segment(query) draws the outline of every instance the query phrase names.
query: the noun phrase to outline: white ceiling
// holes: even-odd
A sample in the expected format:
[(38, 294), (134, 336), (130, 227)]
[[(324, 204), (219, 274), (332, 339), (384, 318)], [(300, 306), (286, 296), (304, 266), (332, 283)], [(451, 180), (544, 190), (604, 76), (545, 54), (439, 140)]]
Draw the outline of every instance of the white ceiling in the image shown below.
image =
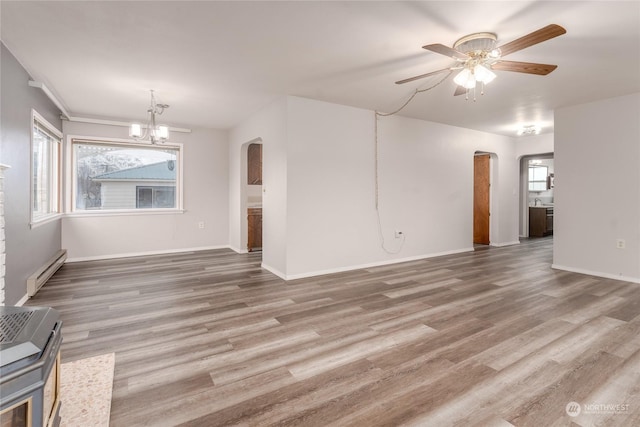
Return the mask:
[(557, 70), (546, 76), (497, 71), (498, 77), (475, 102), (454, 94), (452, 76), (432, 90), (420, 94), (402, 111), (401, 115), (512, 136), (519, 124), (541, 123), (547, 133), (553, 129), (553, 109), (640, 91), (640, 2), (532, 1), (417, 2), (375, 1), (276, 2), (166, 1), (68, 1), (0, 1), (1, 39), (36, 81), (44, 82), (74, 116), (130, 120), (143, 120), (149, 101), (149, 89), (155, 89), (159, 101), (172, 105), (161, 118), (171, 126), (230, 128), (281, 95), (293, 95), (386, 112), (399, 108), (416, 89), (432, 86), (445, 75), (432, 77), (399, 86), (394, 81), (451, 66), (451, 59), (420, 48), (425, 44), (440, 43), (450, 46), (459, 38), (472, 32), (495, 32), (501, 45), (554, 22), (566, 28), (567, 34), (514, 53), (505, 59), (558, 65)]

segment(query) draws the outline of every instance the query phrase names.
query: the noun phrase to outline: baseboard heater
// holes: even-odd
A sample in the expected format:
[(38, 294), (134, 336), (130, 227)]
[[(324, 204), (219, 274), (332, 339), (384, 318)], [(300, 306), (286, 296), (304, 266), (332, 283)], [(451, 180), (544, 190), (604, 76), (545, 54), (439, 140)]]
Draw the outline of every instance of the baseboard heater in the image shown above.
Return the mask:
[(27, 293), (29, 297), (33, 297), (46, 282), (64, 263), (67, 258), (67, 253), (66, 249), (62, 249), (55, 254), (50, 260), (27, 279)]

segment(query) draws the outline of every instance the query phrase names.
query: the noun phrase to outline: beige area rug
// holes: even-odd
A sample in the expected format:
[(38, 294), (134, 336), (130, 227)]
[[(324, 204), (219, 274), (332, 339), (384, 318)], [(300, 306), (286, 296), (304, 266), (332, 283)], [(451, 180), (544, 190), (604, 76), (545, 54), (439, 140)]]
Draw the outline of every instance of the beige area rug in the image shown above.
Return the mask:
[(61, 410), (60, 408), (61, 427), (70, 427), (109, 426), (115, 359), (115, 354), (111, 353), (61, 364), (60, 382)]

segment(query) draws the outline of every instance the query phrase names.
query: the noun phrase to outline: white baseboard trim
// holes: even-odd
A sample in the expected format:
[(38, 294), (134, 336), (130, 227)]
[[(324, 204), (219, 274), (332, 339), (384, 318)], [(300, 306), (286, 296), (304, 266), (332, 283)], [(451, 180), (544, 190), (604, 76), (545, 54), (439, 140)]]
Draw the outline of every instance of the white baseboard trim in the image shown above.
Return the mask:
[(577, 268), (569, 267), (557, 264), (553, 264), (550, 266), (554, 269), (572, 272), (582, 274), (605, 278), (610, 279), (623, 281), (635, 283), (640, 283), (640, 278), (635, 277), (631, 277), (607, 273), (588, 270)]
[(237, 248), (234, 246), (228, 246), (229, 248), (235, 252), (240, 254), (244, 254), (249, 253), (247, 249), (241, 249)]
[(441, 256), (474, 251), (473, 247), (469, 248), (466, 248), (455, 250), (429, 254), (395, 259), (348, 266), (316, 271), (312, 272), (289, 275), (276, 274), (285, 280), (293, 280), (343, 272), (361, 269), (370, 268), (413, 261)]
[(285, 274), (278, 270), (264, 263), (261, 263), (261, 268), (262, 268), (268, 271), (284, 280), (289, 280)]
[(29, 298), (28, 294), (25, 294), (19, 301), (15, 303), (15, 306), (22, 306), (27, 302)]
[(520, 244), (520, 241), (512, 241), (510, 242), (492, 243), (490, 243), (490, 246), (499, 247), (509, 246), (514, 245)]
[(228, 245), (219, 245), (217, 246), (210, 246), (191, 248), (183, 248), (166, 250), (125, 253), (115, 254), (84, 257), (74, 257), (66, 259), (66, 263), (101, 260), (116, 259), (120, 258), (144, 256), (157, 255), (165, 255), (179, 253), (195, 252), (199, 251), (221, 249), (233, 249)]
[[(474, 251), (473, 247), (415, 256), (354, 265), (315, 271), (304, 273), (288, 275), (273, 267), (265, 263), (260, 263), (262, 268), (285, 280), (293, 280), (343, 272), (361, 269), (378, 267), (387, 265), (396, 264), (460, 253)], [(86, 261), (103, 260), (141, 256), (158, 255), (164, 255), (178, 253), (194, 252), (206, 250), (223, 249), (228, 249), (241, 254), (249, 252), (227, 245), (178, 249), (158, 251), (128, 253), (98, 256), (69, 258), (65, 261), (69, 263)], [(520, 242), (508, 243), (511, 244), (516, 244)], [(508, 244), (500, 244), (505, 246)]]

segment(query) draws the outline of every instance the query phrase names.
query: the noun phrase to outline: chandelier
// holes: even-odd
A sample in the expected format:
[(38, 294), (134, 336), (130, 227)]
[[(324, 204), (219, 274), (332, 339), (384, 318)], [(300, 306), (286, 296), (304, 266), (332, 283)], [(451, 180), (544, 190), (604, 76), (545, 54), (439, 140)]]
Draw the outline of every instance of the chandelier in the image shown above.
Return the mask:
[[(153, 89), (151, 92), (151, 102), (147, 111), (149, 116), (146, 126), (138, 123), (133, 123), (130, 127), (129, 136), (137, 140), (144, 140), (148, 138), (152, 144), (167, 142), (169, 135), (169, 128), (165, 125), (158, 125), (156, 122), (156, 115), (161, 115), (165, 109), (169, 108), (169, 104), (160, 104), (156, 102)], [(145, 128), (143, 133), (143, 127)]]

